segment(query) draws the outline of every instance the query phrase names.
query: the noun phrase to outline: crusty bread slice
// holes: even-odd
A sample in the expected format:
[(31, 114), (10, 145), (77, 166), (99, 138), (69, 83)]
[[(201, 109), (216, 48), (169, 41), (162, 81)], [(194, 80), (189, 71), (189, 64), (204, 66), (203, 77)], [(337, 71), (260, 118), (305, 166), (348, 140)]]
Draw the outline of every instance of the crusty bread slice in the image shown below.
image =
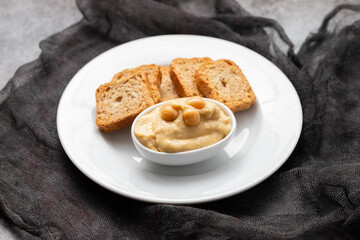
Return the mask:
[(170, 75), (176, 90), (180, 97), (202, 96), (201, 92), (198, 89), (195, 80), (195, 75), (196, 71), (200, 65), (206, 62), (211, 62), (212, 60), (206, 56), (202, 58), (177, 58), (172, 61), (170, 67)]
[(166, 66), (159, 66), (161, 72), (162, 78), (161, 82), (160, 91), (161, 101), (164, 101), (172, 99), (179, 98), (179, 96), (176, 91), (172, 81), (169, 74), (170, 68)]
[(116, 130), (130, 125), (138, 114), (154, 104), (146, 74), (141, 70), (137, 70), (118, 80), (103, 84), (96, 91), (96, 103), (97, 113), (95, 123), (101, 131), (108, 132)]
[(127, 76), (131, 73), (135, 71), (137, 69), (135, 68), (128, 68), (130, 69), (125, 69), (118, 73), (114, 75), (114, 76), (111, 81), (113, 82), (118, 81)]
[(199, 89), (205, 97), (213, 99), (223, 103), (227, 106), (234, 112), (246, 110), (254, 104), (256, 97), (249, 83), (239, 67), (232, 61), (224, 59), (221, 59), (216, 61), (205, 63), (199, 67), (196, 73), (196, 82)]
[(152, 93), (152, 97), (154, 101), (154, 103), (158, 103), (161, 102), (160, 90), (161, 80), (161, 73), (158, 65), (152, 64), (148, 64), (150, 65), (142, 65), (138, 67), (129, 69), (126, 69), (118, 73), (113, 77), (112, 81), (118, 81), (127, 76), (135, 71), (140, 70), (142, 70), (147, 76), (150, 87)]

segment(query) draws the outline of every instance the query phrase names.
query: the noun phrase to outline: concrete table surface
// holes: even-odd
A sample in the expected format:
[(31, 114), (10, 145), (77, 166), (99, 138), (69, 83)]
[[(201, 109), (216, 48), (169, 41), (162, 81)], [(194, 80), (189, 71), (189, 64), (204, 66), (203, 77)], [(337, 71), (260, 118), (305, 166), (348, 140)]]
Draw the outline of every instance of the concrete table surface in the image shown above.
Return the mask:
[[(64, 29), (80, 20), (82, 17), (76, 6), (75, 0), (14, 0), (10, 1), (4, 0), (0, 0), (0, 53), (1, 57), (0, 66), (0, 88), (1, 90), (14, 74), (18, 67), (37, 58), (40, 53), (39, 42), (49, 36)], [(274, 0), (237, 0), (245, 9), (253, 15), (271, 18), (276, 20), (282, 25), (290, 39), (293, 41), (297, 51), (310, 32), (316, 31), (325, 15), (337, 5), (343, 3), (359, 3), (359, 0), (320, 0), (316, 1), (310, 0), (284, 0), (280, 1)], [(0, 218), (0, 240), (17, 239), (21, 239), (8, 227), (12, 224), (7, 220)]]

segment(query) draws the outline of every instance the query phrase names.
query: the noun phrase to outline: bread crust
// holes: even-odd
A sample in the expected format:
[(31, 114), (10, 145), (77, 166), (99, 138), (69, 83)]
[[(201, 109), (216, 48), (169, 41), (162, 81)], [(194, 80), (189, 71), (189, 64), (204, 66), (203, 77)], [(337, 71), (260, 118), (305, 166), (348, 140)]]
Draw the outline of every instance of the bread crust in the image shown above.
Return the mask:
[(204, 57), (200, 58), (177, 58), (172, 61), (170, 65), (170, 76), (176, 90), (179, 96), (182, 97), (203, 96), (196, 85), (195, 79), (195, 75), (196, 71), (200, 65), (206, 62), (210, 62), (213, 60), (208, 57)]
[(161, 79), (162, 79), (161, 83), (160, 90), (161, 101), (164, 101), (172, 99), (179, 98), (179, 96), (171, 79), (170, 74), (170, 68), (167, 66), (159, 66), (161, 74)]
[(256, 97), (248, 81), (240, 69), (233, 61), (225, 59), (221, 59), (216, 61), (205, 63), (201, 65), (196, 73), (196, 83), (198, 88), (205, 97), (213, 99), (223, 103), (227, 106), (234, 112), (247, 110), (255, 103)]
[[(151, 93), (150, 87), (145, 73), (141, 70), (136, 70), (126, 76), (121, 78), (116, 81), (112, 81), (101, 85), (95, 92), (97, 113), (95, 123), (101, 131), (107, 132), (111, 132), (130, 125), (139, 113), (154, 104)], [(128, 89), (139, 91), (137, 94), (129, 93)], [(137, 97), (134, 102), (133, 96), (137, 96)]]
[(161, 72), (158, 65), (153, 64), (150, 64), (146, 65), (142, 65), (138, 67), (134, 68), (126, 69), (114, 75), (114, 76), (111, 81), (118, 81), (125, 77), (129, 76), (129, 75), (138, 70), (142, 70), (146, 75), (149, 83), (149, 89), (151, 90), (152, 96), (154, 103), (158, 103), (161, 102), (160, 90), (161, 80), (162, 82)]

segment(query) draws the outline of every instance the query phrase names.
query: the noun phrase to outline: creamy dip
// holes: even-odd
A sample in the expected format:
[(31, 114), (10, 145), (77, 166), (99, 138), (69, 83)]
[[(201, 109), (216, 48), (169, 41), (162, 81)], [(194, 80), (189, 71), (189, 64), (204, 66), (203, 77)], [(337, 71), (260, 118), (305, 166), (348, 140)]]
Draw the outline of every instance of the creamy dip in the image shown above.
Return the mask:
[[(223, 139), (230, 131), (232, 126), (231, 119), (218, 105), (210, 101), (200, 98), (180, 98), (167, 101), (166, 103), (156, 108), (149, 113), (141, 117), (137, 122), (134, 129), (135, 135), (141, 144), (150, 149), (161, 152), (166, 152), (171, 153), (187, 151), (202, 148), (213, 144)], [(170, 121), (168, 115), (163, 114), (170, 109), (174, 115)], [(200, 101), (206, 101), (203, 104), (192, 104), (193, 99), (197, 103)], [(196, 122), (196, 116), (199, 121)]]

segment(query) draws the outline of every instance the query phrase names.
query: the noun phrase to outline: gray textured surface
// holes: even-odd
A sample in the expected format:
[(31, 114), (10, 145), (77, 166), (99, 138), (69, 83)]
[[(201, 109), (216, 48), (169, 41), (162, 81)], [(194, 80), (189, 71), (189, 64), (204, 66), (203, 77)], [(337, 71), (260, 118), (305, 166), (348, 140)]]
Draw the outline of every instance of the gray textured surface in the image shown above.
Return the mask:
[(315, 32), (322, 22), (326, 14), (332, 10), (336, 6), (343, 3), (356, 4), (360, 4), (360, 0), (280, 0), (236, 0), (247, 10), (252, 14), (257, 16), (261, 16), (274, 19), (278, 21), (294, 44), (296, 50), (298, 50), (301, 45), (309, 34), (311, 32)]
[[(39, 45), (39, 41), (67, 27), (81, 19), (81, 14), (79, 13), (73, 0), (64, 0), (60, 1), (52, 0), (14, 0), (10, 1), (4, 0), (0, 0), (0, 53), (2, 57), (0, 67), (0, 90), (4, 86), (13, 75), (18, 67), (25, 63), (36, 59), (40, 52)], [(289, 37), (295, 44), (297, 50), (310, 32), (315, 31), (320, 24), (324, 16), (337, 5), (341, 3), (359, 3), (359, 0), (349, 0), (345, 1), (335, 0), (307, 1), (289, 0), (284, 1), (268, 0), (238, 0), (246, 10), (255, 15), (272, 18), (278, 21), (284, 28)], [(21, 239), (8, 229), (9, 223), (0, 218), (0, 240), (17, 239)]]
[(0, 56), (2, 56), (0, 67), (0, 90), (13, 75), (19, 66), (36, 59), (40, 52), (39, 41), (67, 27), (81, 19), (81, 15), (77, 8), (74, 0), (13, 0), (9, 1), (5, 0), (0, 0)]

